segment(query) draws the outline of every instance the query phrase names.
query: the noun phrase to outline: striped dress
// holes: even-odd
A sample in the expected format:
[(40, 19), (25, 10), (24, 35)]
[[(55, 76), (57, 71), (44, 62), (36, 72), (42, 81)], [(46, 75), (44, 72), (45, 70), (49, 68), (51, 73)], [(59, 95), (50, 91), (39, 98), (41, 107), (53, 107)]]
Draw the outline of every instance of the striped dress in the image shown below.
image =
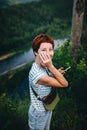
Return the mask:
[(30, 93), (31, 105), (39, 111), (45, 111), (45, 109), (43, 105), (42, 101), (38, 100), (34, 94), (31, 88), (32, 85), (32, 87), (35, 91), (41, 98), (49, 94), (51, 90), (51, 86), (41, 85), (36, 84), (38, 80), (42, 77), (47, 76), (49, 72), (50, 77), (51, 76), (53, 75), (46, 69), (48, 68), (43, 68), (39, 66), (39, 65), (34, 62), (29, 73), (29, 86), (30, 92), (29, 90)]

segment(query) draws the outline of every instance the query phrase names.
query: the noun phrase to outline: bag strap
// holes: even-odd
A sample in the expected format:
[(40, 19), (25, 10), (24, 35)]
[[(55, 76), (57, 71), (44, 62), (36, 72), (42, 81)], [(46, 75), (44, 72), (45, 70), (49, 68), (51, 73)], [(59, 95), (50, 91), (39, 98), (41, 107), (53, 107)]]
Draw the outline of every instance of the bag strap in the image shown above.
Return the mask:
[(31, 85), (31, 88), (34, 94), (37, 98), (38, 100), (42, 101), (42, 99), (40, 97), (33, 88)]

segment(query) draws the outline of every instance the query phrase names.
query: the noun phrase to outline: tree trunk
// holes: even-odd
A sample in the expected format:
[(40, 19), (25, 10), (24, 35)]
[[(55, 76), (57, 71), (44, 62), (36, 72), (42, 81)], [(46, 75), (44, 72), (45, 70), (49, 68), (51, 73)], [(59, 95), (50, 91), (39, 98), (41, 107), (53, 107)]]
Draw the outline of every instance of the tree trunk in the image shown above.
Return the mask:
[(82, 32), (83, 20), (84, 12), (85, 0), (74, 0), (73, 10), (72, 23), (71, 38), (72, 47), (72, 51), (73, 57), (76, 63), (77, 63), (78, 55), (78, 50), (80, 45)]

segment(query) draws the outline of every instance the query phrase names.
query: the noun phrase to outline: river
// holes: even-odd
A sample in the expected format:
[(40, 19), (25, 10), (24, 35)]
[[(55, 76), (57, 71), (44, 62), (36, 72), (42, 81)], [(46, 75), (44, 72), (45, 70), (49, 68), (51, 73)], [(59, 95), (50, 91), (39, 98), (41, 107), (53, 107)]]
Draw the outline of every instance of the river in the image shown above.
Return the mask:
[[(24, 52), (20, 54), (15, 55), (11, 57), (0, 61), (0, 75), (6, 74), (7, 72), (17, 68), (21, 68), (20, 67), (25, 65), (30, 62), (33, 61), (35, 57), (34, 56), (32, 49), (28, 49), (30, 50)], [(64, 43), (64, 39), (57, 39), (59, 40), (54, 40), (55, 46), (54, 50), (55, 49), (58, 47), (58, 44), (62, 45)]]

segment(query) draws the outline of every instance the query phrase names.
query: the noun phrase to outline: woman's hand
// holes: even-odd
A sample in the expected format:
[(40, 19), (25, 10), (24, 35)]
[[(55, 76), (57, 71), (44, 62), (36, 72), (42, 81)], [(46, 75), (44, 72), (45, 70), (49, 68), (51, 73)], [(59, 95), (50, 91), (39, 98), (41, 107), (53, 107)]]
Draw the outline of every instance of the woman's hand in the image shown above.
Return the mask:
[(57, 70), (62, 74), (65, 74), (64, 68), (62, 67)]
[(42, 67), (43, 66), (44, 67), (48, 67), (48, 69), (51, 65), (52, 67), (52, 60), (49, 54), (45, 52), (40, 52), (39, 55)]

